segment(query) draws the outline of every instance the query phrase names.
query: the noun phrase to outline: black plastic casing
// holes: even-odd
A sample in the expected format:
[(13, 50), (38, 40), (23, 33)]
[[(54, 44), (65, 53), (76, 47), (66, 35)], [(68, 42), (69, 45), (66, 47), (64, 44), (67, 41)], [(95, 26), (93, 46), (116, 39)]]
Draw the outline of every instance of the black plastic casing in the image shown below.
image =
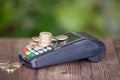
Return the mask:
[[(106, 48), (103, 42), (86, 33), (81, 33), (83, 32), (77, 33), (73, 32), (72, 34), (76, 34), (82, 36), (80, 39), (76, 40), (73, 41), (65, 45), (58, 47), (57, 47), (53, 50), (49, 52), (45, 53), (43, 53), (43, 54), (31, 59), (26, 59), (25, 56), (24, 58), (22, 54), (24, 53), (20, 52), (19, 53), (19, 58), (20, 62), (21, 62), (29, 67), (34, 68), (40, 68), (54, 65), (63, 63), (72, 61), (77, 60), (84, 59), (88, 59), (88, 60), (93, 62), (97, 62), (104, 58), (106, 54)], [(69, 34), (68, 32), (67, 34)]]

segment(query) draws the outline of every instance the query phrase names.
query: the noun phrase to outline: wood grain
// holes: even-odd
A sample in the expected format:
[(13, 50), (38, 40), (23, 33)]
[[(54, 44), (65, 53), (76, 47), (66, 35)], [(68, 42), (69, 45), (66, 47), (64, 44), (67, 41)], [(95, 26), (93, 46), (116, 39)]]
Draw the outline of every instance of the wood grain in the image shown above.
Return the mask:
[[(105, 39), (107, 40), (103, 40), (106, 45), (107, 49), (107, 53), (105, 58), (101, 61), (97, 63), (93, 63), (86, 60), (80, 60), (71, 62), (58, 65), (34, 70), (35, 69), (31, 69), (23, 65), (23, 66), (18, 69), (13, 73), (9, 74), (5, 71), (1, 69), (0, 70), (0, 80), (35, 80), (120, 80), (120, 40), (118, 39), (114, 40), (110, 39)], [(13, 39), (3, 38), (1, 39), (0, 40), (0, 60), (6, 60), (14, 62), (18, 61), (18, 54), (19, 50), (21, 50), (26, 45), (29, 40), (30, 39)]]

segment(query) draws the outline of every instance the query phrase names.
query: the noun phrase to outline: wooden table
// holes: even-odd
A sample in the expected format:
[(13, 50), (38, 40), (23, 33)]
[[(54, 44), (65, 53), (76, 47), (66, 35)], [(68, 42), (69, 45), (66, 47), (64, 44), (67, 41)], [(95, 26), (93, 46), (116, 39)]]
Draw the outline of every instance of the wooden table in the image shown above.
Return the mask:
[[(105, 58), (101, 61), (97, 63), (93, 63), (86, 60), (82, 60), (70, 62), (68, 63), (62, 64), (55, 66), (45, 68), (34, 70), (35, 69), (31, 69), (23, 65), (24, 66), (22, 66), (14, 72), (9, 74), (5, 71), (1, 69), (0, 70), (0, 80), (120, 80), (120, 40), (114, 39), (116, 40), (109, 39), (105, 39), (107, 40), (103, 40), (106, 45), (107, 49), (107, 53)], [(3, 38), (1, 39), (0, 40), (0, 60), (7, 60), (15, 62), (13, 61), (18, 61), (18, 51), (22, 49), (28, 43), (29, 39), (11, 39)]]

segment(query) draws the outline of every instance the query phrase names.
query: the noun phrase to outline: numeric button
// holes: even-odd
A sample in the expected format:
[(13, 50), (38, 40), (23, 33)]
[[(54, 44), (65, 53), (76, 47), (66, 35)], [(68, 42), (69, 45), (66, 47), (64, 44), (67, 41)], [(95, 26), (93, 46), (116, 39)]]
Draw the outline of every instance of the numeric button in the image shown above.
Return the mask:
[(52, 50), (52, 47), (46, 47), (47, 50)]
[(42, 50), (45, 52), (49, 51), (45, 48)]
[(38, 51), (40, 54), (43, 53), (43, 50), (39, 49)]

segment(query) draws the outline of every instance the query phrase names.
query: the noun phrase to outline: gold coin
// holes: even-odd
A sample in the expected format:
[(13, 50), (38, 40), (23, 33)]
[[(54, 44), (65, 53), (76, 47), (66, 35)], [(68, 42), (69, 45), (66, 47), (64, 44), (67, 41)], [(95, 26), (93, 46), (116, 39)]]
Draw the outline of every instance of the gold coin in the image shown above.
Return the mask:
[(59, 35), (55, 38), (59, 41), (63, 41), (68, 39), (68, 36), (64, 35)]
[(52, 36), (52, 41), (57, 41), (56, 37)]
[(39, 37), (32, 37), (32, 41), (33, 40), (37, 42), (39, 42), (40, 41)]

